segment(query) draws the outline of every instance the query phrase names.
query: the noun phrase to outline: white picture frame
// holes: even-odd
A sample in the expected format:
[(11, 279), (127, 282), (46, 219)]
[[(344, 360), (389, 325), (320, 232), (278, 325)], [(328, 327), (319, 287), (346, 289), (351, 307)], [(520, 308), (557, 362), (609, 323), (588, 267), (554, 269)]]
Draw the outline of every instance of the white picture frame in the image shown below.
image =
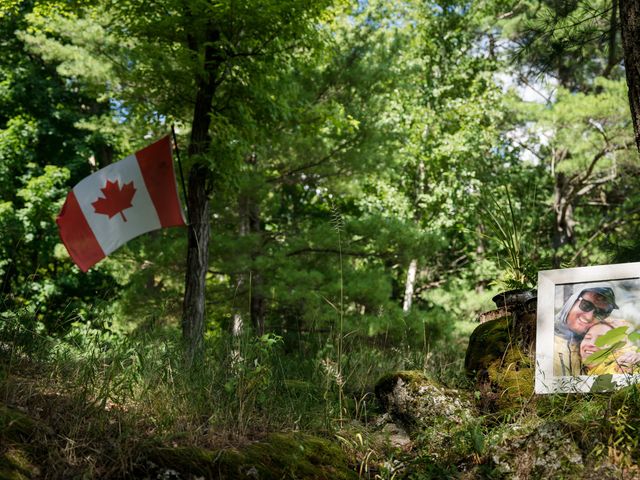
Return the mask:
[[(570, 311), (583, 300), (580, 295), (596, 291), (608, 292), (607, 288), (611, 289), (615, 297), (615, 304), (608, 301), (599, 305), (607, 305), (601, 309), (595, 308), (600, 322), (620, 326), (630, 326), (635, 330), (640, 329), (640, 262), (542, 271), (538, 271), (535, 389), (537, 394), (609, 391), (640, 381), (640, 374), (623, 373), (589, 373), (589, 366), (582, 364), (588, 349), (589, 339), (596, 335), (596, 330), (605, 330), (606, 328), (593, 329), (593, 333), (571, 331), (569, 324), (576, 326), (575, 314), (569, 320)], [(629, 344), (629, 350), (636, 351), (637, 345)], [(594, 303), (579, 304), (594, 309)], [(613, 311), (604, 318), (611, 307)], [(601, 300), (605, 297), (598, 296), (595, 300)], [(593, 372), (599, 369), (591, 367)]]

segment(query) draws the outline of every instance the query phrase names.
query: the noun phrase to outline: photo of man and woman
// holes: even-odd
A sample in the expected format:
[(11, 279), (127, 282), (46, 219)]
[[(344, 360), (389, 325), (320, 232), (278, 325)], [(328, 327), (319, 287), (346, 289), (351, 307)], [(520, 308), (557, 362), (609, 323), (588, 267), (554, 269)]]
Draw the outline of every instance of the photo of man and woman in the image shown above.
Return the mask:
[[(640, 358), (639, 345), (633, 343), (634, 332), (640, 329), (640, 280), (636, 278), (625, 280), (614, 280), (606, 282), (599, 282), (564, 284), (555, 284), (554, 315), (554, 333), (553, 376), (569, 376), (640, 373)], [(622, 335), (610, 344), (597, 341), (602, 336), (619, 327), (624, 327)], [(602, 355), (594, 355), (601, 351)]]

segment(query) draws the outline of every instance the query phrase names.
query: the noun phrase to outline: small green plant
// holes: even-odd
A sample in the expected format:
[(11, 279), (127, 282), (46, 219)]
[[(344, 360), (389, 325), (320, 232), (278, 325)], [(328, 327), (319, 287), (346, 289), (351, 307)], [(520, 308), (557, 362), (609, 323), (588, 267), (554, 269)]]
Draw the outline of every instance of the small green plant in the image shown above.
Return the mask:
[(241, 343), (241, 349), (231, 351), (232, 358), (229, 373), (225, 378), (224, 389), (232, 414), (229, 418), (235, 426), (235, 433), (242, 436), (246, 435), (254, 421), (257, 410), (269, 403), (274, 386), (276, 352), (282, 344), (282, 337), (271, 333), (267, 333), (259, 337), (251, 337)]
[(635, 422), (629, 405), (623, 404), (612, 413), (607, 419), (606, 427), (605, 431), (606, 439), (596, 445), (591, 453), (596, 458), (606, 458), (613, 464), (627, 468), (633, 465), (633, 458), (637, 451), (639, 442), (636, 428), (633, 424)]
[(335, 436), (342, 444), (343, 448), (348, 452), (350, 457), (358, 459), (358, 475), (360, 479), (370, 478), (370, 471), (372, 464), (377, 460), (377, 453), (363, 437), (362, 433), (358, 432), (352, 437), (346, 432), (341, 432), (343, 435), (337, 434)]
[(496, 255), (498, 264), (502, 269), (502, 277), (495, 281), (497, 285), (506, 290), (513, 289), (532, 288), (537, 282), (537, 269), (530, 259), (530, 253), (527, 249), (527, 217), (522, 207), (518, 208), (514, 204), (508, 186), (504, 184), (504, 199), (498, 199), (493, 195), (489, 195), (489, 205), (482, 208), (481, 210), (484, 223), (490, 232), (486, 237), (497, 242), (506, 253), (506, 257), (502, 254)]

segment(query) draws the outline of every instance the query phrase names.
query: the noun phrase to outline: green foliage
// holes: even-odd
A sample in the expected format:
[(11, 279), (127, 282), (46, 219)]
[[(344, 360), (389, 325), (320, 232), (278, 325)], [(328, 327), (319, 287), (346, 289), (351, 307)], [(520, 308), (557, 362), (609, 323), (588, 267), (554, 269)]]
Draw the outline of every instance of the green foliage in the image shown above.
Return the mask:
[(49, 239), (49, 244), (43, 243), (45, 232), (54, 228), (53, 221), (56, 214), (60, 211), (66, 191), (66, 184), (69, 178), (69, 169), (49, 165), (45, 165), (43, 175), (29, 178), (24, 187), (17, 191), (17, 197), (21, 200), (22, 208), (16, 212), (17, 218), (21, 221), (23, 229), (22, 233), (26, 244), (37, 242), (44, 252), (52, 252), (55, 245)]
[(593, 78), (603, 74), (619, 77), (623, 75), (620, 60), (620, 41), (616, 7), (612, 3), (602, 0), (585, 0), (570, 2), (543, 2), (539, 1), (519, 2), (492, 2), (492, 6), (496, 7), (502, 15), (503, 34), (510, 40), (516, 42), (518, 46), (512, 54), (512, 58), (524, 67), (527, 75), (535, 76), (545, 73), (553, 75), (563, 86), (575, 91), (593, 88)]
[[(616, 51), (620, 49), (605, 2), (428, 1), (306, 2), (301, 0), (249, 1), (4, 1), (0, 9), (0, 279), (0, 378), (8, 382), (25, 358), (41, 359), (51, 382), (65, 390), (73, 406), (93, 405), (92, 420), (62, 431), (69, 438), (89, 439), (76, 458), (91, 459), (92, 439), (109, 430), (106, 412), (131, 413), (135, 427), (124, 422), (124, 439), (141, 429), (180, 445), (216, 444), (222, 435), (252, 437), (270, 430), (333, 430), (380, 413), (371, 396), (374, 381), (388, 371), (418, 367), (449, 386), (468, 386), (461, 355), (478, 314), (491, 308), (492, 287), (533, 287), (536, 270), (559, 264), (584, 265), (618, 259), (637, 260), (639, 171), (628, 116), (627, 93)], [(211, 241), (207, 277), (206, 355), (191, 373), (183, 369), (179, 336), (187, 230), (166, 230), (135, 239), (85, 275), (74, 267), (59, 240), (54, 220), (70, 187), (90, 172), (138, 149), (176, 124), (182, 152), (187, 152), (198, 84), (205, 79), (205, 57), (214, 67), (209, 154), (188, 156), (185, 167), (202, 162), (212, 171)], [(543, 420), (563, 419), (557, 433), (586, 431), (579, 444), (590, 453), (600, 444), (629, 460), (637, 455), (635, 403), (607, 412), (599, 396), (593, 403), (572, 399), (530, 400), (532, 363), (512, 347), (510, 327), (505, 322), (481, 327), (472, 337), (467, 369), (488, 371), (500, 413), (461, 424), (451, 434), (452, 447), (446, 463), (425, 446), (418, 457), (407, 461), (401, 452), (378, 456), (379, 476), (399, 477), (404, 461), (410, 478), (440, 478), (469, 472), (500, 476), (492, 458), (502, 433), (513, 435), (524, 424), (523, 443)], [(516, 89), (540, 70), (552, 76), (540, 78), (542, 103), (524, 101)], [(362, 466), (375, 455), (373, 443), (347, 441)], [(592, 357), (599, 361), (623, 345), (615, 330), (600, 340), (610, 346)], [(107, 452), (123, 464), (105, 476), (127, 476), (131, 457)], [(78, 470), (60, 470), (60, 478), (81, 476)], [(412, 307), (404, 309), (405, 292), (412, 291)], [(495, 80), (507, 76), (505, 91)], [(603, 411), (615, 419), (604, 425)], [(261, 320), (266, 332), (254, 335)]]
[(506, 290), (515, 289), (532, 288), (537, 280), (537, 271), (536, 266), (532, 264), (531, 257), (525, 237), (526, 232), (531, 231), (530, 226), (523, 224), (531, 219), (524, 211), (517, 211), (508, 188), (506, 185), (504, 189), (505, 197), (499, 201), (496, 197), (490, 196), (490, 202), (486, 207), (482, 208), (483, 216), (486, 217), (485, 223), (490, 233), (489, 238), (495, 240), (502, 248), (505, 253), (506, 258), (497, 257), (496, 261), (502, 270), (502, 277), (495, 281)]

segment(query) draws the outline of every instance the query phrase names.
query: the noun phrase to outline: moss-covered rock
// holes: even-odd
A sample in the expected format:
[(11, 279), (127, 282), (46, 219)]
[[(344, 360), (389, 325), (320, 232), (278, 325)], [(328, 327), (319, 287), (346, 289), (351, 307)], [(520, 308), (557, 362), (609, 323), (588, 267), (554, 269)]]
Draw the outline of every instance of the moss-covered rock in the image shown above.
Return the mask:
[(515, 428), (505, 436), (501, 442), (492, 447), (490, 455), (491, 459), (495, 465), (495, 472), (514, 480), (563, 478), (568, 479), (583, 479), (585, 468), (581, 451), (569, 432), (558, 422), (548, 422), (532, 427), (519, 427)]
[[(491, 411), (518, 408), (533, 395), (534, 383), (534, 357), (529, 343), (531, 313), (517, 317), (526, 322), (526, 329), (518, 329), (514, 327), (515, 316), (506, 317), (479, 325), (471, 335), (465, 359), (465, 366), (468, 376), (475, 377), (480, 395), (479, 408), (484, 411)], [(523, 331), (528, 334), (522, 336)]]
[(484, 387), (492, 391), (493, 408), (503, 410), (520, 408), (523, 402), (531, 398), (534, 391), (534, 367), (529, 356), (524, 354), (517, 345), (512, 344), (505, 351), (502, 358), (496, 359), (487, 366), (487, 375), (486, 379), (489, 384)]
[(21, 448), (13, 446), (7, 448), (3, 451), (0, 450), (0, 480), (27, 480), (40, 477), (40, 470), (32, 462), (27, 452)]
[(418, 454), (418, 466), (413, 464), (412, 468), (430, 468), (435, 465), (450, 465), (469, 453), (465, 438), (470, 425), (475, 422), (476, 412), (472, 405), (470, 393), (447, 388), (430, 379), (421, 372), (415, 371), (402, 371), (384, 376), (376, 385), (375, 392), (380, 402), (394, 421), (406, 427), (412, 441), (412, 447)]
[(489, 321), (481, 324), (474, 330), (470, 336), (465, 358), (465, 370), (470, 377), (481, 375), (487, 370), (488, 366), (496, 360), (502, 358), (509, 345), (512, 343), (511, 329), (512, 325), (512, 316), (508, 316)]
[(29, 449), (29, 442), (41, 427), (37, 422), (19, 411), (4, 405), (0, 404), (0, 480), (25, 480), (38, 477), (40, 472), (37, 466), (33, 463)]
[(19, 411), (2, 404), (0, 404), (0, 435), (7, 441), (29, 440), (39, 427), (37, 422)]
[(147, 458), (155, 468), (177, 472), (186, 475), (220, 479), (258, 479), (262, 480), (296, 478), (303, 478), (313, 480), (330, 479), (345, 480), (358, 478), (355, 471), (351, 469), (341, 448), (327, 439), (299, 433), (281, 433), (268, 436), (265, 440), (251, 444), (241, 449), (228, 449), (212, 451), (194, 447), (164, 448), (156, 448), (149, 451)]
[(375, 387), (376, 396), (386, 411), (394, 418), (410, 429), (430, 427), (443, 423), (461, 424), (474, 416), (470, 393), (446, 388), (430, 379), (420, 371), (402, 371), (386, 375), (379, 380)]

